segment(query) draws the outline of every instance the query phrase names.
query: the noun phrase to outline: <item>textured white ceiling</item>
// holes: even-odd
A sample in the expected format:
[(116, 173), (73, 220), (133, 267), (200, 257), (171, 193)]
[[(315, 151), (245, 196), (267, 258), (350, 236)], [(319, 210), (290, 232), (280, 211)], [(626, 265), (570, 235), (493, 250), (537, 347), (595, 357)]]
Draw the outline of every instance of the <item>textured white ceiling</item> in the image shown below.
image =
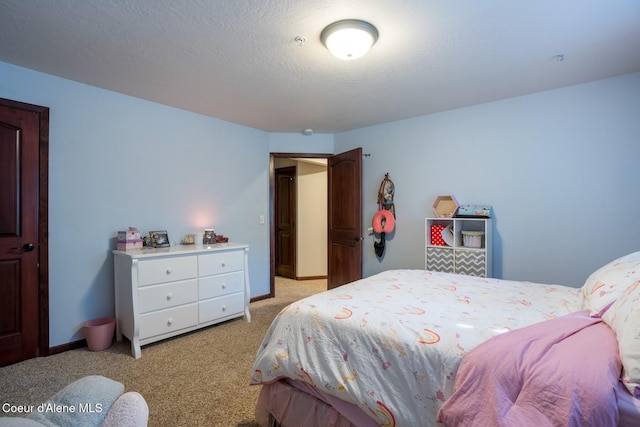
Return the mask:
[[(640, 1), (632, 0), (179, 0), (0, 0), (0, 61), (271, 132), (300, 132), (309, 127), (317, 133), (333, 133), (610, 77), (640, 71)], [(376, 26), (381, 36), (368, 55), (356, 61), (336, 60), (320, 43), (319, 34), (326, 25), (347, 17), (365, 20)], [(294, 37), (304, 35), (308, 41), (300, 46)], [(564, 54), (564, 62), (554, 60), (556, 54)]]

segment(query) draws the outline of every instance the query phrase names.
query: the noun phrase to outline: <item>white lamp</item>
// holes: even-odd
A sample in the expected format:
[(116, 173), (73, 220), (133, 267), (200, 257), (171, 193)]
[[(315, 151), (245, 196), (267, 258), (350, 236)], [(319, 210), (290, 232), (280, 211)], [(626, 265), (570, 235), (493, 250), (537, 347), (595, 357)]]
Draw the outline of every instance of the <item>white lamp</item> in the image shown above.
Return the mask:
[(320, 36), (322, 42), (333, 55), (340, 59), (347, 60), (356, 59), (365, 55), (368, 51), (376, 42), (378, 38), (378, 32), (376, 28), (368, 22), (352, 19), (348, 19), (335, 22), (327, 26), (322, 32)]

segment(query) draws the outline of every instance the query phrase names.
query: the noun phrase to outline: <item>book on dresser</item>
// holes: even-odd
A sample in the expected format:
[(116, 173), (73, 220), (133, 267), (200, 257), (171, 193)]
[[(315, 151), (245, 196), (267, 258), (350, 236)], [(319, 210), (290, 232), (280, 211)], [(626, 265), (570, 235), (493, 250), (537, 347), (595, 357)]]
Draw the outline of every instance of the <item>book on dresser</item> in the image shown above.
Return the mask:
[(209, 245), (180, 245), (163, 248), (124, 251), (114, 250), (114, 266), (116, 321), (116, 337), (119, 342), (123, 335), (131, 341), (132, 354), (136, 358), (141, 357), (141, 346), (242, 316), (247, 322), (251, 321), (249, 310), (250, 293), (248, 271), (248, 245), (228, 243)]

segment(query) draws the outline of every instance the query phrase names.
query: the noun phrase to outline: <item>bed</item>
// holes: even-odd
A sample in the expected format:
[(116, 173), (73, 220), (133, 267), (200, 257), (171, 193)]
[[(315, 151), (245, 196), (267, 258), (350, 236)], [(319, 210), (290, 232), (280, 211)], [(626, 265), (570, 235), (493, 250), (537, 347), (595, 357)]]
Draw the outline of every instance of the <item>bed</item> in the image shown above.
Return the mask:
[[(585, 411), (581, 394), (596, 387), (601, 394), (589, 398), (597, 403), (591, 414), (581, 414), (564, 425), (595, 425), (606, 421), (606, 425), (640, 425), (640, 277), (640, 251), (615, 260), (593, 273), (581, 288), (458, 275), (421, 270), (390, 270), (292, 303), (277, 315), (257, 352), (249, 383), (262, 386), (256, 409), (256, 420), (260, 425), (361, 427), (378, 426), (487, 425), (488, 419), (502, 420), (507, 412), (524, 420), (532, 413), (561, 412), (533, 401), (525, 405), (513, 398), (504, 399), (504, 387), (512, 388), (512, 374), (523, 378), (524, 371), (534, 379), (522, 381), (528, 387), (536, 381), (546, 383), (549, 372), (530, 373), (524, 361), (550, 359), (546, 352), (552, 346), (564, 361), (550, 364), (553, 375), (570, 378), (597, 378), (597, 387), (559, 380), (553, 383), (567, 384), (567, 390), (554, 389), (553, 393), (571, 393), (567, 410)], [(559, 337), (550, 345), (539, 340), (561, 334), (566, 347), (559, 347)], [(600, 375), (591, 374), (594, 368), (573, 362), (583, 360), (597, 364)], [(468, 408), (472, 397), (476, 398), (475, 407), (486, 407), (488, 415)], [(515, 394), (541, 396), (539, 390), (518, 390)], [(504, 373), (506, 384), (496, 384), (494, 372)], [(571, 374), (558, 371), (559, 365), (575, 371)], [(487, 396), (495, 400), (489, 405), (480, 401)], [(555, 397), (544, 405), (561, 405)], [(546, 348), (542, 353), (532, 353), (535, 346)], [(564, 328), (574, 328), (578, 323), (580, 331), (566, 332)], [(525, 362), (537, 368), (543, 363)], [(596, 360), (583, 354), (599, 355)]]

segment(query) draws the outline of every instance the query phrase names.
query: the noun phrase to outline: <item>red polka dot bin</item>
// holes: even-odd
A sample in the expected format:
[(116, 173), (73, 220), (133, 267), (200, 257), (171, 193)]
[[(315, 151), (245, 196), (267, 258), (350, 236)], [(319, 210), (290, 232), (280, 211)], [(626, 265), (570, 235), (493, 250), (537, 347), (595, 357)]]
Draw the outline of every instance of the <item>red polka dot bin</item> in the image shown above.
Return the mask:
[(442, 236), (442, 232), (445, 228), (447, 226), (443, 225), (431, 225), (431, 245), (441, 246), (445, 246), (446, 244)]

